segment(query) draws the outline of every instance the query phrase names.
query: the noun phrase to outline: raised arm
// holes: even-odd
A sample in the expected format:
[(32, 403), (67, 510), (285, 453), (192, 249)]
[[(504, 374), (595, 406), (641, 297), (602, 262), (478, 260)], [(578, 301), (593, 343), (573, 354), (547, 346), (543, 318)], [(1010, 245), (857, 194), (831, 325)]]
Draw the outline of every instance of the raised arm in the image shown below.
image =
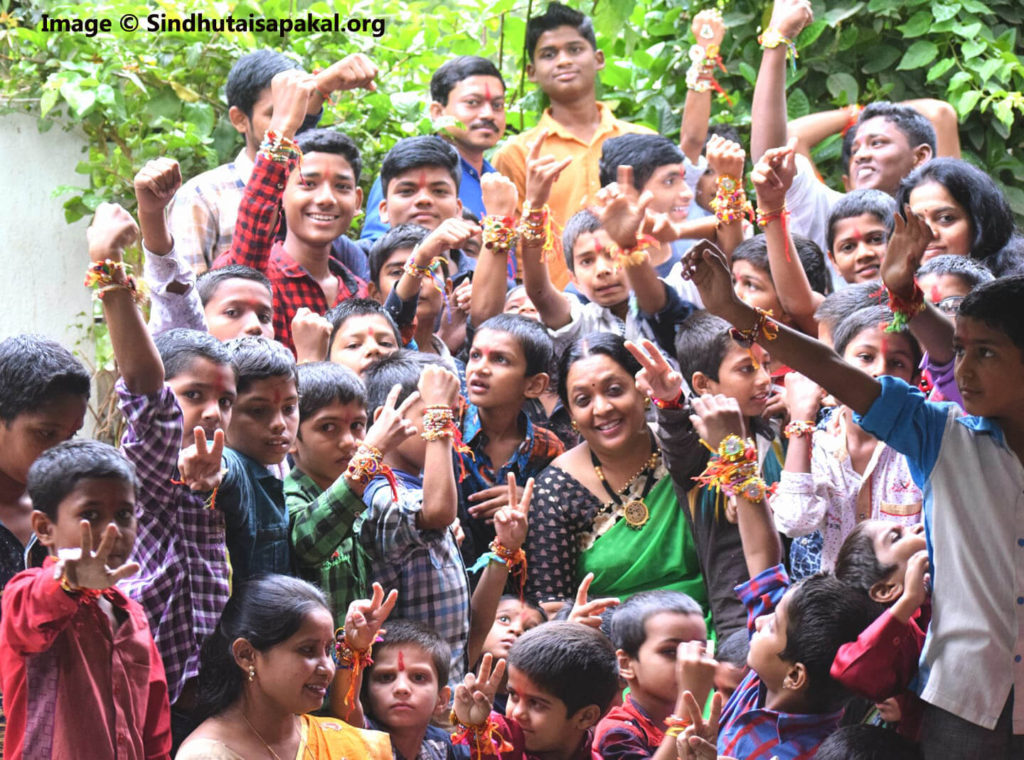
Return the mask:
[[(422, 508), (417, 518), (417, 527), (421, 530), (445, 530), (453, 523), (457, 515), (458, 494), (452, 460), (452, 439), (450, 435), (432, 436), (425, 431), (424, 435), (427, 440), (424, 467)], [(421, 398), (426, 407), (446, 407), (453, 409), (458, 400), (459, 380), (457, 376), (441, 366), (431, 365), (424, 368), (419, 381), (419, 390)]]
[(695, 15), (691, 27), (695, 41), (690, 50), (692, 63), (686, 77), (687, 91), (682, 117), (680, 136), (680, 149), (693, 164), (698, 162), (707, 137), (712, 101), (712, 86), (710, 81), (719, 60), (719, 52), (726, 30), (719, 10), (713, 8), (703, 10)]
[(705, 241), (694, 247), (684, 260), (684, 272), (697, 286), (706, 309), (731, 323), (740, 331), (766, 348), (773, 358), (812, 379), (843, 403), (859, 414), (866, 413), (880, 393), (881, 387), (876, 379), (849, 364), (825, 344), (774, 322), (740, 300), (733, 290), (732, 277), (722, 253)]
[(368, 57), (361, 53), (357, 53), (348, 56), (315, 74), (315, 90), (311, 93), (307, 105), (306, 114), (317, 114), (325, 101), (335, 92), (356, 89), (364, 89), (372, 92), (377, 90), (375, 80), (379, 69)]
[[(503, 312), (506, 292), (509, 250), (502, 246), (489, 246), (485, 244), (481, 249), (474, 274), (470, 310), (473, 325), (478, 326), (491, 317)], [(518, 201), (518, 193), (513, 182), (496, 171), (481, 176), (481, 190), (487, 216), (503, 220), (514, 217)]]

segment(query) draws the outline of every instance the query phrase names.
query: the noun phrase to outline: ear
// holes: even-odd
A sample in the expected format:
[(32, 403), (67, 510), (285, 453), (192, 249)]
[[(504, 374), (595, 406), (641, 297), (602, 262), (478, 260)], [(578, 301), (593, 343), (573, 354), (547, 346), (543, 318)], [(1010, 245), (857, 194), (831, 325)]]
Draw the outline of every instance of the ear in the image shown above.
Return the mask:
[(371, 281), (367, 283), (367, 288), (368, 296), (373, 300), (383, 303), (384, 301), (381, 291), (376, 282)]
[(55, 554), (55, 544), (56, 540), (55, 535), (55, 525), (44, 512), (37, 510), (33, 510), (31, 517), (31, 526), (41, 544), (52, 550), (51, 553)]
[(527, 63), (526, 68), (527, 77), (530, 82), (536, 83), (536, 73), (535, 68), (532, 62), (531, 63)]
[(230, 106), (228, 113), (229, 121), (238, 133), (245, 135), (250, 127), (250, 120), (240, 108), (236, 106)]
[(357, 187), (355, 192), (356, 198), (356, 209), (357, 211), (361, 209), (363, 204), (363, 191), (361, 187)]
[(232, 656), (239, 667), (246, 671), (255, 665), (256, 655), (256, 650), (248, 640), (240, 637), (234, 640), (231, 646)]
[(435, 706), (435, 711), (447, 709), (451, 699), (451, 689), (447, 684), (439, 690), (438, 700)]
[(381, 222), (385, 224), (390, 224), (387, 212), (387, 203), (386, 198), (381, 200), (378, 209), (379, 217)]
[(443, 115), (444, 106), (440, 103), (436, 101), (432, 101), (428, 108), (429, 115), (432, 121), (435, 121)]
[(595, 51), (596, 70), (602, 70), (605, 66), (605, 58), (602, 50), (599, 49)]
[(523, 394), (527, 398), (537, 398), (542, 395), (549, 385), (550, 377), (546, 372), (541, 372), (527, 377), (527, 383)]
[(711, 388), (715, 383), (702, 372), (699, 371), (694, 373), (691, 379), (691, 386), (695, 392), (701, 395), (714, 392)]
[(627, 680), (632, 680), (636, 677), (632, 667), (633, 661), (622, 649), (617, 649), (615, 653), (618, 661), (620, 677)]
[(933, 153), (931, 147), (927, 144), (922, 144), (915, 147), (912, 152), (914, 159), (913, 167), (916, 168), (933, 157)]
[(591, 704), (580, 708), (569, 720), (572, 727), (580, 731), (586, 731), (598, 723), (602, 715), (601, 709), (595, 704)]
[(902, 579), (896, 579), (895, 573), (888, 578), (877, 582), (870, 587), (869, 592), (869, 596), (872, 600), (887, 605), (894, 603), (903, 594), (903, 584)]
[(852, 188), (849, 175), (844, 173), (842, 176), (842, 181), (844, 188), (845, 192), (851, 192), (853, 188)]
[(806, 689), (809, 684), (807, 670), (803, 663), (797, 663), (792, 664), (783, 681), (783, 688), (798, 691)]
[(461, 199), (457, 199), (457, 209), (456, 218), (461, 218), (463, 211), (463, 204)]

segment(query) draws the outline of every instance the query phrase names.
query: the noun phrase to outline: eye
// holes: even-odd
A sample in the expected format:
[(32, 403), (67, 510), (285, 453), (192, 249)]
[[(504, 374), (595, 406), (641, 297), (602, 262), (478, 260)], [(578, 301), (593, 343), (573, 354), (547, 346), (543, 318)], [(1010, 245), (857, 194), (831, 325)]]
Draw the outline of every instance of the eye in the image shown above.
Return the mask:
[(38, 438), (44, 441), (49, 441), (56, 440), (57, 436), (56, 430), (48, 429), (38, 430), (37, 429), (36, 434)]
[(429, 680), (426, 674), (422, 673), (415, 673), (412, 677), (415, 683), (424, 683)]
[(233, 399), (230, 397), (224, 397), (220, 399), (219, 404), (222, 409), (227, 410), (231, 409), (233, 405)]
[(363, 432), (366, 428), (366, 423), (362, 421), (352, 423), (351, 430), (354, 432)]
[(499, 622), (503, 624), (511, 624), (511, 617), (506, 614), (502, 614), (497, 617), (496, 622)]
[(331, 422), (323, 424), (320, 428), (321, 432), (326, 433), (333, 433), (337, 429), (337, 425)]
[(282, 407), (282, 413), (286, 415), (286, 416), (290, 416), (297, 413), (297, 405), (293, 404), (288, 404)]
[(473, 360), (477, 360), (481, 358), (481, 353), (476, 349), (471, 349), (469, 355), (469, 359)]
[(135, 518), (134, 509), (125, 509), (118, 512), (116, 518), (119, 524), (124, 525), (129, 525)]
[(573, 404), (577, 407), (582, 408), (586, 406), (590, 401), (590, 397), (585, 395), (579, 395), (573, 398)]
[(263, 324), (270, 324), (272, 321), (272, 312), (261, 312), (258, 317), (259, 321)]
[(394, 674), (386, 672), (378, 672), (373, 674), (373, 680), (378, 683), (388, 683), (394, 680)]
[(874, 355), (866, 352), (857, 353), (855, 358), (864, 363), (868, 363), (874, 360)]
[(199, 401), (203, 395), (199, 391), (191, 390), (185, 390), (182, 395), (187, 399), (193, 401)]
[(239, 315), (239, 311), (234, 308), (229, 308), (224, 310), (223, 314), (231, 318), (235, 318)]

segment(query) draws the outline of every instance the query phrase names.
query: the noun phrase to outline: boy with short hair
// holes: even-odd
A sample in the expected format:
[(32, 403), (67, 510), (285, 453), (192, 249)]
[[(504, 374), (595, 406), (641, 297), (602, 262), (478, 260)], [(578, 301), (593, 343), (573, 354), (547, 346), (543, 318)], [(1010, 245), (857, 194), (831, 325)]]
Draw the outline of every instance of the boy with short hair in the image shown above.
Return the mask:
[(698, 704), (704, 704), (712, 687), (715, 670), (715, 661), (702, 655), (707, 636), (703, 612), (699, 604), (685, 593), (660, 590), (637, 593), (612, 612), (610, 637), (616, 649), (620, 674), (630, 690), (621, 706), (613, 707), (597, 726), (593, 748), (594, 756), (602, 758), (637, 758), (652, 757), (656, 760), (676, 760), (676, 739), (665, 734), (666, 720), (671, 715), (684, 715), (683, 694), (688, 691), (694, 694)]
[(885, 294), (880, 282), (876, 280), (868, 282), (851, 285), (828, 294), (816, 310), (814, 316), (818, 324), (818, 339), (828, 345), (833, 345), (833, 332), (846, 317), (860, 309), (875, 305), (883, 305), (885, 301)]
[(472, 565), (495, 537), (492, 517), (507, 501), (506, 479), (509, 473), (514, 474), (518, 487), (523, 487), (528, 479), (539, 475), (555, 457), (564, 452), (564, 446), (552, 432), (531, 422), (522, 408), (526, 401), (539, 398), (549, 383), (549, 370), (553, 356), (550, 337), (539, 323), (522, 316), (501, 314), (486, 321), (476, 330), (466, 364), (467, 403), (461, 423), (462, 438), (468, 450), (460, 452), (465, 477), (459, 483), (459, 519), (466, 536), (461, 549), (466, 562)]
[[(781, 326), (770, 342), (759, 330), (750, 329), (759, 316), (729, 293), (727, 269), (715, 251), (704, 248), (688, 260), (689, 270), (707, 305), (754, 338), (769, 343), (773, 352), (852, 408), (861, 426), (908, 457), (915, 482), (924, 494), (926, 536), (932, 561), (933, 615), (923, 654), (918, 688), (926, 704), (922, 739), (926, 758), (1017, 757), (1024, 751), (1024, 706), (1007, 695), (1024, 690), (1024, 676), (1015, 663), (1024, 640), (1018, 619), (1016, 598), (1024, 593), (1019, 581), (1007, 577), (1001, 568), (1015, 566), (1020, 550), (1014, 506), (1024, 488), (1020, 464), (1024, 451), (1021, 393), (1024, 388), (1023, 277), (1010, 277), (982, 285), (963, 300), (955, 325), (956, 377), (966, 408), (927, 402), (919, 391), (894, 378), (875, 379), (842, 361), (834, 352)], [(909, 299), (908, 318), (917, 319), (914, 292), (897, 291), (897, 296)], [(969, 536), (1000, 536), (979, 550)], [(963, 668), (968, 667), (973, 677), (963, 678)]]
[(389, 311), (376, 300), (353, 298), (345, 301), (331, 309), (325, 316), (331, 327), (328, 343), (327, 360), (342, 365), (361, 375), (375, 360), (401, 349), (402, 337), (398, 327)]
[(299, 422), (297, 372), (294, 357), (280, 344), (262, 337), (249, 336), (232, 340), (226, 346), (237, 374), (237, 397), (226, 432), (228, 447), (224, 451), (225, 472), (216, 501), (227, 517), (227, 542), (234, 580), (239, 581), (261, 573), (289, 573), (291, 569), (288, 516), (281, 478), (269, 468), (279, 468), (284, 462), (294, 442)]
[(930, 259), (920, 266), (916, 274), (917, 281), (927, 300), (948, 316), (954, 317), (961, 301), (975, 288), (982, 284), (993, 281), (995, 277), (991, 271), (978, 261), (968, 257), (947, 254)]
[(46, 451), (33, 464), (28, 477), (28, 491), (34, 507), (32, 521), (37, 537), (50, 554), (42, 567), (25, 570), (9, 582), (3, 592), (0, 628), (0, 660), (7, 725), (4, 753), (6, 758), (79, 756), (171, 758), (170, 716), (164, 670), (142, 608), (116, 587), (118, 581), (139, 570), (129, 559), (136, 534), (135, 495), (137, 484), (134, 469), (113, 447), (94, 441), (68, 441)]
[[(353, 295), (365, 295), (365, 284), (332, 254), (332, 242), (347, 231), (362, 202), (362, 192), (358, 185), (361, 162), (358, 149), (348, 136), (321, 128), (304, 133), (294, 140), (310, 99), (316, 95), (316, 78), (299, 72), (284, 71), (274, 77), (272, 84), (274, 111), (239, 209), (231, 250), (215, 260), (215, 267), (231, 264), (244, 264), (267, 274), (274, 289), (274, 333), (277, 339), (295, 353), (290, 324), (301, 306), (321, 315), (331, 306)], [(367, 59), (356, 56), (346, 71), (345, 88), (370, 87), (377, 70)], [(273, 239), (283, 211), (286, 230), (283, 242)]]
[(619, 689), (618, 665), (612, 644), (600, 631), (583, 624), (565, 621), (554, 621), (538, 626), (522, 635), (510, 649), (508, 661), (508, 684), (509, 700), (505, 717), (490, 711), (494, 694), (505, 673), (503, 660), (491, 671), (491, 657), (486, 655), (478, 677), (470, 673), (456, 690), (453, 714), (462, 725), (491, 724), (511, 747), (500, 752), (502, 760), (525, 760), (529, 758), (547, 758), (551, 760), (590, 760), (594, 727), (611, 705)]
[(828, 257), (840, 277), (847, 283), (852, 284), (877, 280), (889, 237), (893, 231), (893, 217), (896, 212), (896, 204), (892, 196), (879, 190), (868, 188), (855, 190), (846, 194), (832, 207), (828, 220), (827, 229)]
[[(555, 182), (550, 203), (552, 220), (563, 227), (573, 215), (583, 208), (585, 198), (593, 199), (600, 189), (598, 163), (603, 142), (609, 138), (628, 133), (651, 132), (647, 128), (616, 119), (609, 105), (596, 101), (597, 74), (604, 66), (604, 55), (597, 47), (592, 21), (577, 10), (553, 1), (542, 14), (532, 16), (527, 23), (525, 47), (529, 59), (526, 65), (527, 76), (551, 102), (536, 126), (508, 140), (494, 157), (495, 168), (515, 183), (520, 201), (526, 200), (528, 154), (533, 143), (543, 143), (543, 152), (559, 160), (572, 159), (569, 168)], [(552, 258), (550, 279), (558, 290), (563, 290), (570, 280), (571, 266), (563, 267), (560, 259)]]

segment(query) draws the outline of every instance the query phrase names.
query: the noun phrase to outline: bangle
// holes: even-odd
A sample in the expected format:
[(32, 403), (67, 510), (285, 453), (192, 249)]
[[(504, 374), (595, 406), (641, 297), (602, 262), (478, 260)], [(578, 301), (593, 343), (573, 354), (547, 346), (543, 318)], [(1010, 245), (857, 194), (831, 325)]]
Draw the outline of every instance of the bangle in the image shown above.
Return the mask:
[(689, 718), (683, 717), (674, 714), (670, 714), (664, 721), (665, 725), (670, 729), (677, 728), (681, 730), (689, 726), (693, 723)]
[(730, 329), (730, 337), (744, 348), (751, 348), (760, 337), (767, 341), (774, 341), (778, 335), (778, 325), (772, 318), (771, 312), (760, 308), (755, 308), (757, 319), (753, 327), (747, 330), (740, 330), (734, 327)]
[(728, 224), (745, 216), (753, 219), (753, 207), (747, 199), (745, 190), (740, 179), (729, 175), (720, 175), (717, 181), (718, 185), (715, 198), (710, 203), (720, 224)]
[(669, 401), (654, 397), (650, 398), (655, 407), (662, 410), (677, 410), (683, 408), (684, 393), (681, 389), (678, 395), (674, 400)]
[(617, 267), (628, 268), (642, 265), (650, 260), (648, 251), (659, 244), (655, 238), (649, 235), (640, 235), (634, 245), (628, 248), (623, 248), (614, 243), (611, 247), (611, 253), (615, 260)]
[(797, 438), (806, 436), (808, 437), (812, 436), (816, 429), (814, 422), (807, 420), (795, 420), (788, 423), (783, 430), (785, 438)]
[(275, 130), (268, 129), (260, 146), (259, 153), (271, 161), (278, 163), (287, 163), (294, 158), (301, 158), (301, 150), (294, 140), (284, 136)]
[(507, 255), (516, 241), (515, 219), (511, 216), (500, 217), (495, 215), (489, 215), (484, 217), (482, 224), (482, 244), (484, 249), (502, 255)]
[(556, 236), (549, 206), (546, 204), (538, 208), (531, 207), (528, 203), (524, 203), (521, 220), (517, 230), (519, 237), (525, 245), (541, 247), (541, 261), (547, 261), (556, 255)]
[(773, 28), (769, 28), (757, 38), (758, 43), (764, 48), (769, 49), (774, 49), (784, 44), (788, 49), (787, 55), (790, 59), (793, 70), (795, 71), (798, 52), (794, 41), (784, 35), (778, 30)]
[(899, 332), (908, 329), (909, 323), (915, 316), (926, 309), (923, 291), (915, 280), (911, 298), (905, 299), (888, 289), (888, 306), (893, 315), (892, 322), (885, 328), (885, 332)]
[(471, 747), (471, 757), (496, 756), (514, 749), (513, 745), (507, 742), (500, 732), (497, 723), (491, 719), (490, 715), (482, 722), (478, 724), (470, 724), (462, 723), (454, 709), (450, 713), (449, 722), (459, 729), (451, 734), (451, 739), (454, 744), (464, 744)]

